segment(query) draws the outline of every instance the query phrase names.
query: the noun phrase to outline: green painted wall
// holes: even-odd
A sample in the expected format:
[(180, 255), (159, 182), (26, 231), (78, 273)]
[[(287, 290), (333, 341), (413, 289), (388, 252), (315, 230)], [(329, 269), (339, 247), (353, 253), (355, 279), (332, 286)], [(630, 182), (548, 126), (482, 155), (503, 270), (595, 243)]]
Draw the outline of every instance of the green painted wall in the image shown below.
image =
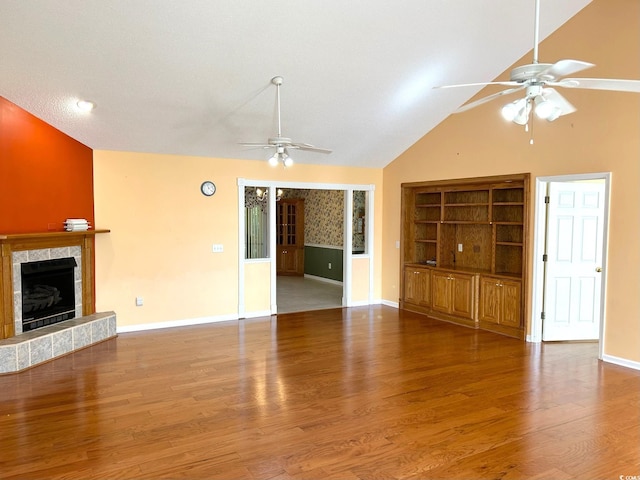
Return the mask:
[[(303, 273), (338, 281), (343, 281), (343, 250), (341, 249), (316, 247), (312, 246), (305, 246), (305, 264)], [(328, 268), (329, 263), (331, 263), (331, 269)]]

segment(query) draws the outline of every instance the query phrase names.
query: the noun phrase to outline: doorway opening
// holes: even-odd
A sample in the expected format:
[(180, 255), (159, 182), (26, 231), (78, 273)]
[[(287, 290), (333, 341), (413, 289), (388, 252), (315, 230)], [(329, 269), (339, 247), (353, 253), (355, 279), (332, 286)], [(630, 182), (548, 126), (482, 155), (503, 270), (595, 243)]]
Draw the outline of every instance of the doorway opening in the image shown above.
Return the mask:
[(534, 257), (533, 274), (533, 302), (530, 341), (580, 341), (591, 340), (599, 342), (599, 358), (602, 358), (605, 326), (605, 305), (610, 173), (594, 173), (536, 178), (536, 185)]
[[(373, 294), (373, 185), (312, 184), (304, 183), (259, 181), (239, 179), (239, 199), (246, 207), (240, 222), (241, 252), (239, 270), (239, 318), (272, 314), (369, 304)], [(266, 307), (265, 295), (270, 296), (269, 310), (256, 310), (255, 303)], [(257, 256), (254, 248), (257, 244), (261, 247)], [(259, 286), (254, 275), (260, 275)]]
[(344, 190), (283, 188), (279, 187), (275, 190), (282, 193), (276, 201), (276, 296), (278, 313), (286, 313), (317, 310), (343, 307), (344, 221)]

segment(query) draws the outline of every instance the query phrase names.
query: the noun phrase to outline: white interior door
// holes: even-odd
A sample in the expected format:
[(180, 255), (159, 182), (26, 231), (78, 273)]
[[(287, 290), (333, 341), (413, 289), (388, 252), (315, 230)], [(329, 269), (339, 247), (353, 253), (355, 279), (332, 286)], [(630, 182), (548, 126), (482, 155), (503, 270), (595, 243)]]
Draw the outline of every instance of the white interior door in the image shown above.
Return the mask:
[(603, 248), (604, 230), (605, 185), (603, 181), (592, 182), (549, 182), (549, 193), (545, 303), (542, 338), (544, 341), (563, 340), (595, 340), (599, 339)]

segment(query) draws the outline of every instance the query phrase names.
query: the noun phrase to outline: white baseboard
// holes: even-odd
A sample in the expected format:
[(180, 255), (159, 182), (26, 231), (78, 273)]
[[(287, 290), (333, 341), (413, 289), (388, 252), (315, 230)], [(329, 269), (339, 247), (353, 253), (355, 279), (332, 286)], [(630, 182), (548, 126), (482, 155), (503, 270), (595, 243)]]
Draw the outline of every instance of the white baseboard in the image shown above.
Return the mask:
[(246, 312), (245, 311), (244, 318), (249, 318), (268, 317), (272, 315), (272, 314), (270, 310), (262, 310), (264, 311)]
[(605, 362), (611, 363), (636, 370), (640, 370), (640, 362), (630, 360), (610, 355), (605, 354), (601, 359)]
[(304, 274), (304, 278), (307, 278), (320, 281), (337, 285), (342, 286), (343, 286), (343, 282), (335, 280), (309, 274)]
[(399, 302), (394, 302), (386, 300), (381, 300), (380, 303), (384, 305), (398, 309), (399, 307)]
[(220, 316), (195, 318), (153, 323), (132, 325), (117, 326), (117, 333), (125, 333), (159, 329), (197, 325), (234, 320), (238, 320), (237, 315), (224, 315)]
[(366, 300), (362, 301), (355, 301), (350, 304), (349, 307), (356, 307), (367, 306), (375, 304), (376, 303), (370, 303), (369, 301)]

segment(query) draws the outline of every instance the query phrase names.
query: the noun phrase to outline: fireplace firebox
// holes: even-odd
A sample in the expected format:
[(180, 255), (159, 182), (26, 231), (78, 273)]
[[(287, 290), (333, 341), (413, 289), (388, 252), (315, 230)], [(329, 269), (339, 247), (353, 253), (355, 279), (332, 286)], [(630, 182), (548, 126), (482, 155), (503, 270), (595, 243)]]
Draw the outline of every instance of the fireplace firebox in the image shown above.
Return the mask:
[(23, 263), (21, 267), (22, 295), (22, 326), (24, 332), (70, 319), (75, 317), (75, 275), (74, 270), (78, 265), (73, 257), (64, 258)]

